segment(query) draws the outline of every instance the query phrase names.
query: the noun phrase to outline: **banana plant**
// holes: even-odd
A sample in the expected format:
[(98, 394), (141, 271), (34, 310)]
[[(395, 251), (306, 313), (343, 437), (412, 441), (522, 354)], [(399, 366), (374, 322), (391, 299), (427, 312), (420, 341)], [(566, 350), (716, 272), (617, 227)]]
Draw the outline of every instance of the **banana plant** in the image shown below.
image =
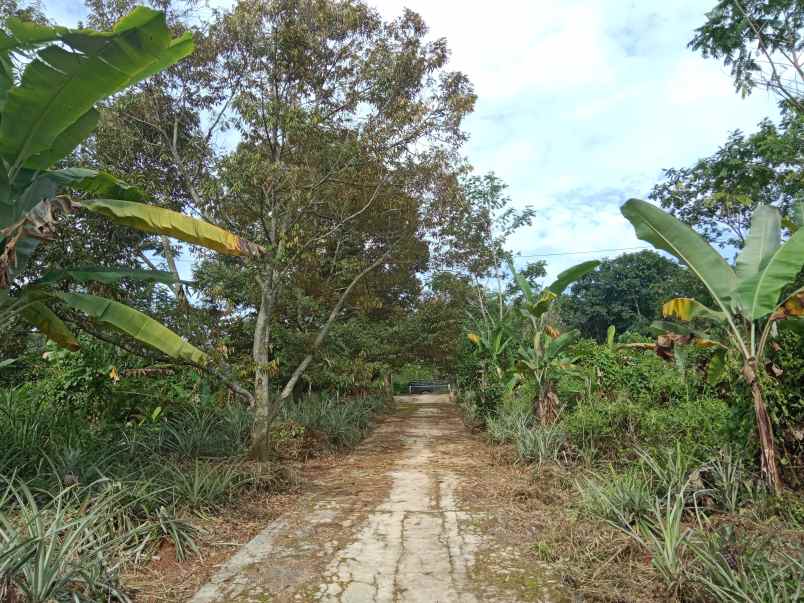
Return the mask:
[(570, 358), (566, 355), (567, 348), (577, 340), (580, 334), (578, 330), (573, 330), (562, 334), (548, 327), (535, 332), (529, 345), (521, 345), (518, 351), (518, 368), (521, 374), (527, 374), (536, 383), (538, 390), (538, 396), (535, 410), (537, 417), (542, 424), (550, 423), (556, 420), (558, 416), (559, 399), (555, 391), (555, 380), (559, 371), (573, 368), (574, 359)]
[(231, 255), (254, 256), (265, 250), (217, 226), (162, 208), (145, 204), (142, 192), (106, 173), (82, 168), (52, 168), (71, 154), (94, 130), (100, 116), (95, 104), (176, 63), (194, 50), (190, 33), (172, 38), (163, 13), (139, 6), (107, 32), (40, 25), (9, 17), (0, 31), (0, 329), (5, 331), (14, 320), (23, 319), (63, 348), (78, 349), (78, 340), (53, 308), (68, 307), (115, 328), (169, 356), (200, 364), (206, 363), (208, 356), (150, 317), (122, 303), (80, 291), (68, 292), (53, 285), (66, 281), (81, 284), (93, 281), (110, 284), (122, 279), (169, 283), (176, 281), (172, 273), (88, 268), (48, 272), (36, 282), (24, 282), (20, 277), (37, 247), (54, 236), (60, 215), (81, 211), (99, 213), (114, 221), (146, 232), (165, 235)]
[[(776, 208), (761, 205), (754, 213), (748, 238), (733, 267), (697, 233), (674, 217), (644, 201), (631, 199), (621, 207), (622, 214), (632, 223), (639, 238), (673, 255), (687, 265), (706, 287), (715, 303), (715, 308), (710, 308), (694, 299), (678, 298), (665, 304), (664, 313), (684, 321), (700, 320), (720, 325), (728, 334), (728, 344), (741, 358), (743, 378), (751, 389), (761, 450), (762, 471), (771, 491), (780, 493), (782, 486), (776, 459), (772, 425), (766, 407), (762, 385), (758, 373), (758, 366), (762, 366), (765, 349), (772, 332), (783, 321), (792, 327), (801, 328), (804, 312), (804, 288), (782, 298), (782, 293), (794, 280), (804, 265), (804, 229), (789, 229), (792, 235), (782, 244), (782, 216)], [(798, 215), (804, 215), (804, 206), (796, 209)]]
[(572, 361), (565, 354), (567, 348), (576, 341), (580, 334), (576, 329), (562, 334), (546, 323), (546, 316), (553, 303), (566, 289), (569, 285), (596, 268), (601, 262), (594, 260), (576, 265), (559, 274), (556, 280), (538, 294), (533, 289), (527, 281), (510, 265), (511, 272), (522, 295), (522, 301), (517, 309), (526, 322), (526, 336), (517, 351), (517, 365), (519, 377), (528, 376), (536, 383), (538, 390), (537, 398), (535, 402), (535, 413), (541, 423), (549, 423), (557, 419), (559, 402), (555, 389), (555, 383), (559, 371), (572, 368)]
[(485, 315), (482, 320), (473, 319), (477, 327), (476, 331), (469, 332), (467, 336), (470, 342), (474, 344), (476, 353), (480, 361), (482, 372), (481, 377), (483, 381), (482, 386), (486, 386), (487, 373), (491, 375), (496, 382), (501, 382), (505, 381), (507, 370), (504, 361), (506, 351), (513, 340), (511, 333), (510, 320), (510, 314), (505, 310), (501, 316), (493, 315)]

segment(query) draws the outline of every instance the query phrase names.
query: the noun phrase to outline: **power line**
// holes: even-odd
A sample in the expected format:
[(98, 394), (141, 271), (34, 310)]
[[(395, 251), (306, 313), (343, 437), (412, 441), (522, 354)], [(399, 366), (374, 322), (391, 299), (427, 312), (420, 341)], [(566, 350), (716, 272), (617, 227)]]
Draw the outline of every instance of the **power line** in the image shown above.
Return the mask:
[(530, 258), (545, 257), (586, 254), (608, 252), (636, 250), (643, 250), (652, 249), (649, 247), (642, 246), (640, 247), (615, 248), (581, 251), (573, 251), (541, 254), (519, 255), (514, 257)]

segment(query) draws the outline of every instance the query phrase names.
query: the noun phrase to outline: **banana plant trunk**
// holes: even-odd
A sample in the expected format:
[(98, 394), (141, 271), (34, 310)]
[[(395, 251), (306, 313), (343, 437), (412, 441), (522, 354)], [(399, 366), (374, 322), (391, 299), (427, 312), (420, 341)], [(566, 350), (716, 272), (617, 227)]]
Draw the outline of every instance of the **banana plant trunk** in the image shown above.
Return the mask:
[(742, 373), (751, 390), (754, 403), (757, 426), (761, 450), (761, 468), (764, 476), (773, 493), (777, 495), (781, 494), (782, 484), (776, 458), (772, 424), (767, 409), (761, 385), (758, 378), (756, 358), (752, 358), (745, 363)]
[(547, 381), (544, 387), (541, 389), (540, 396), (537, 402), (536, 414), (540, 424), (547, 425), (554, 423), (558, 416), (558, 398), (551, 381)]

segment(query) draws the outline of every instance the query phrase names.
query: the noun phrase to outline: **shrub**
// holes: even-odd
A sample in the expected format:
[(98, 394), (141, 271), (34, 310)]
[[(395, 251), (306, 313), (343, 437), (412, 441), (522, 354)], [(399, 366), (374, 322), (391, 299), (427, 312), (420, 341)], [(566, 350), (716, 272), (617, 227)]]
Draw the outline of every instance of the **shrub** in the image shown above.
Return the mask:
[(641, 465), (645, 469), (648, 476), (648, 480), (656, 496), (663, 499), (675, 494), (688, 492), (694, 496), (695, 492), (690, 490), (695, 487), (690, 484), (690, 480), (693, 473), (700, 464), (699, 460), (687, 449), (677, 443), (675, 447), (671, 449), (664, 448), (660, 453), (653, 455), (647, 451), (642, 449), (637, 450)]
[(201, 457), (224, 457), (237, 455), (245, 450), (252, 422), (252, 414), (240, 405), (219, 406), (208, 400), (185, 411), (175, 413), (159, 424), (156, 437), (158, 446), (161, 451), (187, 459)]
[(524, 407), (515, 402), (503, 407), (496, 416), (489, 416), (486, 421), (489, 436), (491, 440), (497, 443), (506, 443), (513, 442), (521, 431), (529, 429), (533, 425), (534, 419), (532, 411), (529, 407)]
[[(68, 504), (75, 493), (75, 488), (67, 489), (42, 505), (24, 484), (18, 483), (10, 486), (4, 496), (0, 496), (0, 595), (5, 590), (9, 599), (20, 596), (31, 603), (48, 603), (52, 601), (82, 600), (91, 601), (107, 600), (128, 601), (128, 597), (120, 589), (117, 578), (117, 567), (122, 554), (131, 538), (131, 533), (111, 534), (105, 528), (107, 516), (119, 502), (115, 495), (96, 497), (92, 505), (80, 512)], [(6, 514), (3, 510), (10, 502), (14, 508), (14, 516)]]
[(638, 531), (629, 531), (630, 535), (642, 544), (651, 553), (651, 564), (663, 579), (669, 590), (675, 595), (687, 577), (686, 555), (692, 530), (683, 526), (682, 521), (685, 509), (685, 492), (683, 488), (676, 492), (668, 492), (664, 500), (656, 498), (652, 515), (640, 522)]
[(207, 463), (197, 461), (189, 468), (179, 465), (166, 466), (160, 480), (165, 490), (171, 494), (175, 506), (185, 506), (195, 511), (218, 509), (225, 503), (230, 501), (236, 492), (253, 482), (253, 478), (238, 467), (229, 465)]
[(732, 413), (725, 401), (715, 398), (704, 398), (681, 402), (668, 406), (637, 402), (628, 398), (623, 397), (613, 400), (604, 399), (580, 402), (577, 407), (563, 417), (562, 424), (572, 440), (590, 444), (612, 457), (621, 456), (636, 445), (651, 450), (661, 449), (668, 442), (678, 442), (684, 449), (701, 456), (718, 449), (730, 439), (730, 424)]

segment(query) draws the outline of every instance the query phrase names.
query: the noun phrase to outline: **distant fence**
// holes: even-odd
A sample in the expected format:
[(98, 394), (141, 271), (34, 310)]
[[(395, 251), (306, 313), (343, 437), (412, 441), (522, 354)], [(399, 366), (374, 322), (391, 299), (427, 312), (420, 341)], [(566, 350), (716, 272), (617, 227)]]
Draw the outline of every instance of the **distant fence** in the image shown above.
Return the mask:
[(412, 381), (408, 383), (408, 394), (441, 393), (452, 393), (452, 387), (450, 383), (446, 381)]

